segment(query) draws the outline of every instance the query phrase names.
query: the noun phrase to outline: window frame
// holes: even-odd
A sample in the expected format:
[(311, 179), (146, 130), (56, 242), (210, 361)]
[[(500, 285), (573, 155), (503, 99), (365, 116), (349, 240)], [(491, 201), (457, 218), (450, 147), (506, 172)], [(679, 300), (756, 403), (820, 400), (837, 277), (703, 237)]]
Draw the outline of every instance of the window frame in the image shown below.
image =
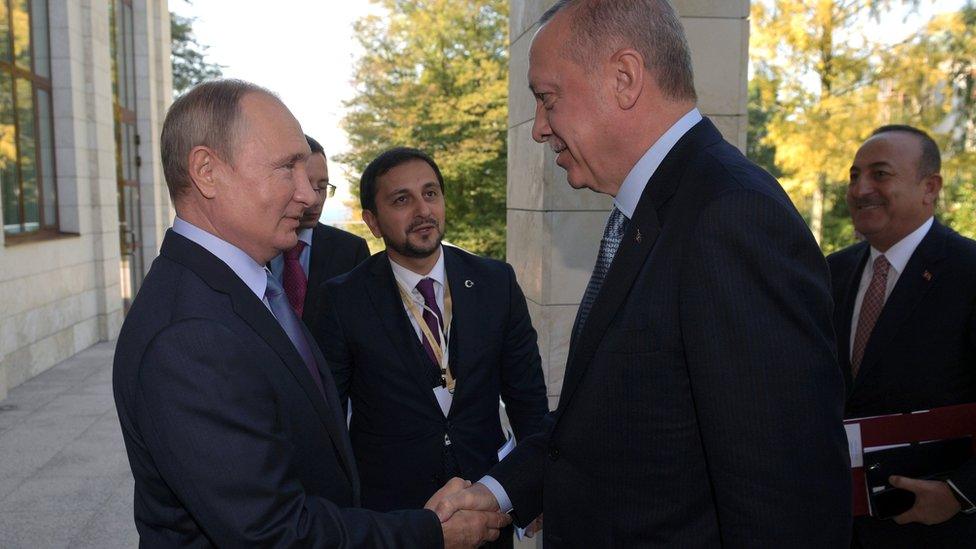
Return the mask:
[[(11, 85), (11, 104), (14, 111), (14, 140), (16, 144), (16, 166), (18, 195), (18, 209), (20, 232), (8, 233), (5, 227), (9, 224), (9, 220), (4, 219), (2, 229), (5, 245), (40, 240), (62, 236), (60, 229), (60, 213), (58, 205), (57, 180), (57, 164), (55, 152), (53, 94), (52, 78), (45, 77), (35, 72), (36, 64), (36, 40), (34, 19), (36, 2), (48, 2), (48, 0), (28, 0), (30, 58), (31, 66), (29, 70), (18, 66), (15, 58), (12, 2), (17, 0), (0, 0), (6, 4), (7, 25), (8, 29), (7, 35), (0, 38), (9, 42), (10, 61), (0, 58), (0, 70), (10, 76)], [(38, 218), (38, 228), (34, 230), (26, 230), (26, 209), (24, 197), (24, 180), (22, 170), (22, 153), (20, 141), (21, 129), (20, 119), (16, 114), (18, 102), (17, 83), (18, 79), (28, 80), (31, 85), (31, 98), (33, 114), (33, 136), (34, 141)], [(51, 205), (54, 213), (54, 220), (47, 220), (45, 212), (46, 207), (44, 183), (45, 169), (41, 160), (41, 124), (38, 97), (38, 89), (47, 92), (48, 110), (50, 114), (48, 121), (49, 126), (48, 131), (51, 136), (51, 188), (55, 191)], [(50, 5), (47, 3), (46, 15), (48, 70), (52, 70), (50, 59)]]

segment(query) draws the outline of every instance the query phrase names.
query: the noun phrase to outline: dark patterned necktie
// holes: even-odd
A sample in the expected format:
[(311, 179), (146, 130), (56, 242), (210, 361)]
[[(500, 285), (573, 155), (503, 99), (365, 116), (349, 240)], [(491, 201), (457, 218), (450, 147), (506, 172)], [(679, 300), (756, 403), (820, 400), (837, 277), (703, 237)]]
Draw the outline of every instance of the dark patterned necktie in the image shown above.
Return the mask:
[[(416, 287), (423, 297), (426, 306), (423, 310), (423, 318), (430, 332), (437, 341), (438, 345), (442, 345), (441, 338), (441, 334), (443, 323), (442, 314), (437, 304), (434, 288), (434, 280), (430, 278), (424, 278), (417, 283)], [(422, 331), (423, 345), (427, 354), (437, 369), (437, 380), (438, 386), (440, 381), (440, 370), (441, 366), (430, 342)]]
[(852, 378), (856, 378), (861, 365), (869, 338), (884, 306), (887, 283), (887, 278), (890, 268), (890, 264), (884, 255), (880, 255), (873, 261), (873, 272), (871, 280), (863, 298), (857, 325), (851, 359), (851, 368)]
[(615, 206), (609, 216), (601, 243), (597, 260), (580, 305), (573, 333), (578, 337), (600, 290), (604, 280), (625, 233), (628, 221), (627, 217)]
[(303, 314), (304, 302), (307, 291), (307, 277), (301, 264), (300, 257), (306, 243), (300, 240), (295, 246), (283, 253), (284, 265), (282, 279), (282, 285), (292, 308), (300, 319)]

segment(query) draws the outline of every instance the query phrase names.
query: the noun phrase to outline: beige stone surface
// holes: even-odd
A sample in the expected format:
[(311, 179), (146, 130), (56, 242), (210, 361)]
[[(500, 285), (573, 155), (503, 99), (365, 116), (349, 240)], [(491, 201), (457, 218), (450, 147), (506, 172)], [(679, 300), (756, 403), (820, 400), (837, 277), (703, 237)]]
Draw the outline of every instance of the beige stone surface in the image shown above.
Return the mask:
[[(108, 8), (107, 1), (49, 0), (55, 158), (57, 173), (59, 221), (62, 232), (78, 235), (12, 245), (0, 234), (0, 339), (0, 399), (11, 388), (99, 341), (116, 337), (122, 320), (114, 130)], [(145, 186), (141, 206), (147, 264), (155, 257), (162, 234), (173, 218), (158, 159), (158, 132), (171, 96), (168, 7), (165, 0), (134, 0), (136, 68), (139, 79), (137, 98), (140, 103), (138, 120), (141, 143), (138, 153), (144, 159), (139, 178)]]
[(749, 0), (671, 0), (672, 4), (676, 10), (683, 18), (694, 17), (721, 18), (743, 18), (748, 17), (750, 4)]
[(692, 61), (694, 69), (700, 108), (704, 113), (722, 115), (734, 115), (745, 111), (747, 97), (746, 90), (749, 23), (746, 19), (698, 18), (684, 18), (683, 22), (692, 52)]

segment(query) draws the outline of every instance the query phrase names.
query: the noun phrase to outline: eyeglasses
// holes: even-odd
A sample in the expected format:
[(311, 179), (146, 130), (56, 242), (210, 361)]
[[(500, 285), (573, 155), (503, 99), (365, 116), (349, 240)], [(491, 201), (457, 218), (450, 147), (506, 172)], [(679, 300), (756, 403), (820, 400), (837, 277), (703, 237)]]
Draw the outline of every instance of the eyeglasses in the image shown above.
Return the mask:
[(320, 187), (316, 188), (316, 193), (325, 193), (326, 198), (330, 198), (333, 197), (336, 191), (336, 186), (330, 183), (326, 183), (326, 185), (324, 188)]

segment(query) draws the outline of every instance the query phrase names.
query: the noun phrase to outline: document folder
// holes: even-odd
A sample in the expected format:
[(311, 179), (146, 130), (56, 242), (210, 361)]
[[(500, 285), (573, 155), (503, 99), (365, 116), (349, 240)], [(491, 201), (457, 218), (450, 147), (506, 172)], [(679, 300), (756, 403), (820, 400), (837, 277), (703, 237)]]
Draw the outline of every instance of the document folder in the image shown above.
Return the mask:
[[(941, 476), (962, 464), (955, 465), (944, 471), (935, 470), (947, 467), (957, 461), (971, 458), (976, 450), (976, 403), (972, 403), (901, 414), (896, 414), (846, 420), (845, 425), (847, 431), (852, 467), (852, 499), (854, 516), (868, 515), (882, 517), (906, 504), (905, 495), (881, 496), (883, 509), (872, 508), (872, 494), (879, 494), (886, 490), (888, 474), (897, 474), (918, 478)], [(904, 473), (897, 472), (891, 467), (904, 468)], [(869, 473), (865, 468), (876, 465)]]

